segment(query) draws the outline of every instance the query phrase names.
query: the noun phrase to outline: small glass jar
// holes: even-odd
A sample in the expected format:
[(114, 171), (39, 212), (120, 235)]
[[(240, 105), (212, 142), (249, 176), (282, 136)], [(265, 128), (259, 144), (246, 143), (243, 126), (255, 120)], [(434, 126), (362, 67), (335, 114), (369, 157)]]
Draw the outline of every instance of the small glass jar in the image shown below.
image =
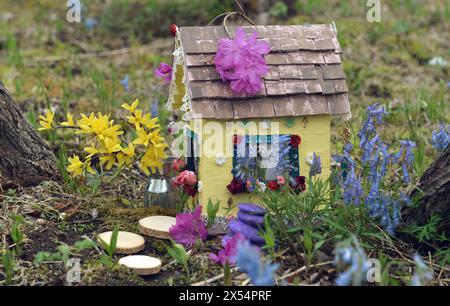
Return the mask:
[(177, 202), (179, 199), (179, 190), (172, 183), (173, 176), (172, 175), (173, 172), (171, 168), (172, 162), (177, 158), (171, 157), (164, 162), (162, 175), (157, 169), (156, 174), (149, 176), (148, 182), (144, 198), (144, 206), (147, 208), (153, 206), (157, 206), (168, 209), (175, 209)]

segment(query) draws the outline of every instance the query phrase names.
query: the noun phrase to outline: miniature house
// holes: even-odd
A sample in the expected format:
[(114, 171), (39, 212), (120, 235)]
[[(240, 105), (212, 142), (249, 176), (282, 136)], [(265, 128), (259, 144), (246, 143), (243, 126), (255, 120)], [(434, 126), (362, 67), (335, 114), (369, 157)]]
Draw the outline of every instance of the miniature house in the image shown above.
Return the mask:
[[(332, 25), (311, 25), (307, 26), (263, 26), (243, 27), (248, 34), (256, 30), (259, 39), (269, 41), (272, 50), (265, 58), (271, 72), (263, 77), (263, 89), (258, 94), (251, 96), (234, 94), (229, 85), (221, 80), (214, 66), (214, 57), (218, 47), (218, 40), (228, 37), (224, 27), (188, 27), (180, 28), (176, 37), (176, 49), (174, 53), (174, 68), (168, 104), (178, 119), (186, 124), (189, 150), (192, 154), (188, 160), (189, 168), (197, 173), (200, 182), (199, 195), (199, 203), (206, 204), (210, 199), (221, 201), (222, 205), (249, 201), (250, 193), (231, 194), (227, 187), (234, 177), (232, 171), (236, 165), (236, 137), (243, 135), (246, 142), (270, 139), (274, 129), (280, 135), (299, 135), (302, 140), (301, 145), (289, 152), (292, 175), (308, 176), (310, 165), (306, 160), (313, 153), (321, 157), (323, 177), (328, 177), (330, 172), (330, 131), (331, 115), (343, 115), (349, 117), (351, 113), (348, 96), (348, 89), (341, 62), (341, 49), (336, 36), (336, 31)], [(218, 141), (213, 145), (204, 141), (213, 134)], [(235, 33), (236, 27), (228, 27), (231, 34)], [(208, 154), (202, 145), (208, 146)], [(219, 124), (223, 131), (216, 128)]]

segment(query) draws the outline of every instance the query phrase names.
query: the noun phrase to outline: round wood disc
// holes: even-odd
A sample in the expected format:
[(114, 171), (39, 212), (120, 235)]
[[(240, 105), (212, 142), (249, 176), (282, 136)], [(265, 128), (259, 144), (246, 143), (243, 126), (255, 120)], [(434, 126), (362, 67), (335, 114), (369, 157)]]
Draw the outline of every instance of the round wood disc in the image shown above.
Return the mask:
[(176, 224), (176, 220), (174, 217), (164, 216), (152, 216), (139, 220), (139, 226), (140, 232), (144, 235), (162, 239), (171, 239), (169, 232), (169, 229)]
[[(131, 233), (129, 232), (119, 231), (118, 236), (115, 253), (124, 254), (134, 254), (144, 249), (145, 241), (143, 237), (137, 234)], [(108, 232), (98, 234), (98, 239), (100, 239), (109, 245), (112, 235), (112, 231)]]
[(156, 274), (160, 272), (161, 266), (161, 260), (157, 258), (148, 256), (140, 255), (134, 255), (132, 256), (128, 256), (120, 259), (119, 264), (123, 265), (131, 269), (136, 273), (143, 276)]

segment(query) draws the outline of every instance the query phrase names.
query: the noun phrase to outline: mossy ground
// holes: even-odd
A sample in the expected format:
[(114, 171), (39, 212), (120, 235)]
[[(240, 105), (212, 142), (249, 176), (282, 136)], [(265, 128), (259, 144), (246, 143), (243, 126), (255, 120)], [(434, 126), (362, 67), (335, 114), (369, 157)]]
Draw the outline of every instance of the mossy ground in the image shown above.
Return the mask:
[[(171, 22), (181, 25), (206, 24), (212, 16), (228, 8), (212, 3), (208, 12), (199, 13), (199, 1), (192, 1), (192, 7), (180, 7), (177, 0), (164, 5), (165, 12), (155, 12), (154, 8), (144, 9), (146, 1), (92, 1), (86, 8), (84, 17), (95, 18), (99, 23), (94, 29), (87, 29), (84, 23), (70, 25), (65, 18), (67, 9), (61, 2), (48, 0), (26, 1), (5, 0), (0, 2), (0, 78), (33, 125), (37, 126), (37, 117), (49, 106), (61, 114), (69, 111), (73, 113), (95, 111), (118, 112), (121, 102), (139, 98), (148, 110), (153, 101), (159, 101), (162, 109), (168, 91), (153, 76), (153, 70), (160, 61), (169, 61), (172, 47), (170, 35), (163, 32)], [(400, 139), (411, 139), (426, 146), (432, 130), (442, 122), (450, 123), (449, 80), (450, 66), (431, 66), (427, 62), (434, 57), (441, 57), (450, 62), (450, 3), (446, 0), (437, 1), (399, 0), (383, 1), (381, 23), (369, 23), (366, 19), (367, 8), (364, 1), (322, 1), (298, 1), (297, 15), (277, 20), (275, 13), (270, 22), (294, 24), (336, 22), (340, 41), (344, 51), (343, 62), (349, 84), (353, 118), (350, 122), (353, 132), (358, 129), (367, 105), (378, 102), (387, 106), (389, 114), (380, 133), (389, 144), (395, 144)], [(175, 213), (143, 208), (143, 192), (146, 178), (139, 173), (123, 174), (113, 183), (100, 189), (95, 197), (71, 194), (59, 183), (45, 183), (35, 188), (11, 190), (0, 195), (0, 246), (13, 243), (9, 236), (10, 214), (22, 214), (26, 221), (23, 228), (26, 238), (15, 273), (13, 284), (40, 285), (64, 285), (66, 273), (62, 262), (45, 263), (37, 267), (33, 265), (34, 256), (40, 251), (54, 251), (60, 242), (71, 245), (84, 237), (95, 239), (95, 234), (112, 228), (117, 223), (122, 230), (136, 231), (137, 221), (142, 217), (159, 213)], [(91, 250), (76, 255), (82, 258), (83, 275), (81, 285), (128, 285), (185, 284), (184, 271), (171, 264), (159, 275), (143, 279), (123, 269), (110, 272), (99, 263), (100, 250)], [(221, 273), (220, 269), (208, 260), (208, 252), (216, 248), (220, 242), (211, 239), (201, 250), (193, 254), (191, 265), (193, 281), (200, 281)], [(334, 270), (329, 266), (311, 269), (297, 280), (306, 283), (332, 284)], [(162, 240), (148, 239), (144, 253), (161, 257), (164, 265), (170, 262)], [(332, 147), (335, 152), (341, 151), (343, 121), (337, 117), (333, 123)], [(281, 273), (296, 269), (290, 256), (281, 257)], [(437, 154), (427, 145), (424, 165), (428, 165)], [(57, 154), (62, 143), (49, 135), (45, 135)], [(127, 74), (130, 79), (130, 91), (126, 92), (119, 83)], [(149, 21), (152, 14), (167, 14), (158, 25)], [(65, 141), (69, 151), (74, 152), (80, 149), (76, 142)], [(330, 260), (331, 252), (324, 251), (322, 261)], [(165, 122), (168, 114), (162, 110), (161, 121)], [(99, 216), (92, 217), (95, 208)], [(5, 282), (0, 274), (0, 284)]]

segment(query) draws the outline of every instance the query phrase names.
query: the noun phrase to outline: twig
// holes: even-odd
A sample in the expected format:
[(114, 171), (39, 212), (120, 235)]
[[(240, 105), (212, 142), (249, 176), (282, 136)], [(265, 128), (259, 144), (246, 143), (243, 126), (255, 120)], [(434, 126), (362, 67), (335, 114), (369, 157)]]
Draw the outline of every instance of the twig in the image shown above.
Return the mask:
[[(383, 230), (377, 225), (376, 227), (383, 233), (390, 245), (398, 255), (400, 255), (401, 258), (410, 263), (415, 264), (415, 261), (414, 261), (407, 257), (396, 247), (391, 238), (387, 235), (385, 231)], [(430, 264), (433, 268), (433, 270), (436, 269), (441, 269), (441, 268), (447, 272), (450, 272), (450, 268), (442, 267), (434, 263), (430, 262)]]
[[(284, 276), (279, 279), (282, 280), (283, 280), (296, 275), (306, 270), (307, 268), (307, 266), (303, 266), (297, 270), (285, 275)], [(318, 264), (312, 265), (308, 268), (320, 267), (321, 266), (329, 265), (333, 263), (333, 261), (329, 261), (327, 262), (320, 263)]]
[[(219, 280), (225, 277), (223, 272), (222, 274), (215, 276), (207, 280), (199, 282), (192, 284), (192, 286), (202, 286), (207, 285), (214, 282)], [(229, 272), (234, 273), (239, 270), (238, 269), (238, 268), (234, 268)]]

